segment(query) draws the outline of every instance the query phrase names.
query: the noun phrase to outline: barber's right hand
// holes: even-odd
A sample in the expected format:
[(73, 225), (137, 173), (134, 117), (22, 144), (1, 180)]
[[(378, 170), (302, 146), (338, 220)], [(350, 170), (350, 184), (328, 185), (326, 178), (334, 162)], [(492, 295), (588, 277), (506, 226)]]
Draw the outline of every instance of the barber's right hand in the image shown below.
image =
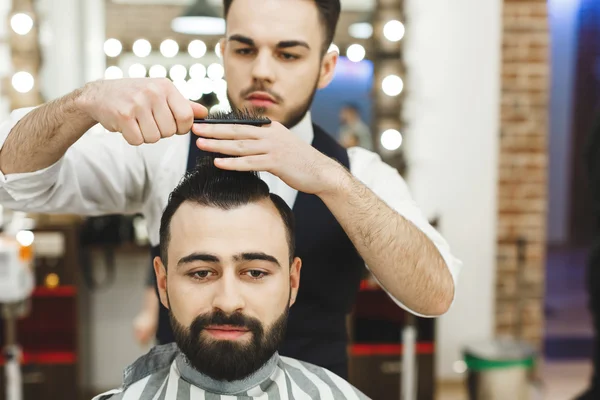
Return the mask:
[(109, 131), (120, 132), (131, 145), (140, 145), (144, 143), (154, 143), (163, 138), (170, 137), (176, 134), (186, 134), (191, 130), (194, 118), (205, 118), (208, 114), (207, 109), (201, 105), (186, 99), (168, 78), (127, 78), (126, 79), (102, 80), (89, 83), (84, 88), (80, 97), (83, 111)]

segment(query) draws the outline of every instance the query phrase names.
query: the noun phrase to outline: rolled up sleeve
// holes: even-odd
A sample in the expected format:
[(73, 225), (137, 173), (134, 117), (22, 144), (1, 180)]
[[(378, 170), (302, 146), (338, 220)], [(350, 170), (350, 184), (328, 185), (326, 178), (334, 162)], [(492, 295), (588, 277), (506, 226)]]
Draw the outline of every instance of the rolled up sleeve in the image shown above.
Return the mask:
[[(428, 237), (438, 250), (446, 265), (452, 277), (455, 289), (459, 274), (462, 268), (462, 261), (452, 254), (449, 244), (435, 228), (428, 221), (412, 198), (408, 186), (396, 169), (382, 161), (378, 154), (358, 147), (348, 149), (351, 165), (351, 171), (353, 175), (368, 187), (382, 200), (407, 220), (412, 223)], [(433, 317), (431, 316), (418, 314), (404, 305), (396, 298), (386, 291), (391, 298), (401, 307), (420, 317)]]
[[(139, 147), (129, 146), (121, 134), (105, 132), (101, 125), (96, 125), (82, 136), (75, 144), (68, 149), (64, 156), (51, 166), (34, 172), (7, 174), (0, 171), (0, 204), (10, 209), (28, 212), (92, 215), (135, 212), (140, 209), (143, 201), (146, 182), (145, 163)], [(15, 125), (34, 108), (26, 108), (13, 111), (8, 120), (0, 124), (0, 150), (4, 145), (5, 141)]]

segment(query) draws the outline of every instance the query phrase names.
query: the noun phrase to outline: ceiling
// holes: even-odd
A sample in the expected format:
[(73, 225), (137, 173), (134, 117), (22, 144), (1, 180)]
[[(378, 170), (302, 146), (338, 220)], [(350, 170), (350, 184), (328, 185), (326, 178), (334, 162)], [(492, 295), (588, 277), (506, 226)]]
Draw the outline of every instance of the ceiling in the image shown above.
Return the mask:
[[(115, 3), (143, 5), (156, 5), (160, 4), (167, 5), (189, 5), (193, 0), (111, 0)], [(368, 11), (373, 8), (375, 0), (341, 0), (342, 8), (343, 11)], [(221, 5), (221, 0), (208, 0), (209, 3), (215, 5)]]

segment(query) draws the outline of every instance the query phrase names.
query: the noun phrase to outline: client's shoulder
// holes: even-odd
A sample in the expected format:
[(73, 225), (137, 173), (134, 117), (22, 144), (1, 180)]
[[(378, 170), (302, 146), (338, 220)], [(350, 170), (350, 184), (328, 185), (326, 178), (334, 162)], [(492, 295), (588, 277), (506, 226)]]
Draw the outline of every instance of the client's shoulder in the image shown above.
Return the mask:
[(290, 384), (299, 386), (301, 390), (307, 393), (311, 398), (315, 398), (339, 400), (364, 400), (369, 398), (347, 381), (336, 374), (322, 367), (306, 362), (283, 356), (279, 356), (279, 366), (293, 382)]

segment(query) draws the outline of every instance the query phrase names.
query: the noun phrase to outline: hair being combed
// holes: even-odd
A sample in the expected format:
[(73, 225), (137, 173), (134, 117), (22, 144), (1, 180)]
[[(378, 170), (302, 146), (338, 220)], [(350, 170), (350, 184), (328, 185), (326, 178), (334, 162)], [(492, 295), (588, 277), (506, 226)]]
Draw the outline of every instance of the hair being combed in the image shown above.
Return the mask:
[(214, 165), (215, 158), (227, 156), (212, 154), (207, 154), (198, 158), (195, 169), (186, 173), (182, 180), (169, 196), (169, 200), (161, 218), (160, 233), (160, 252), (163, 263), (167, 266), (167, 252), (170, 239), (170, 226), (173, 215), (182, 204), (187, 201), (209, 207), (213, 207), (228, 210), (270, 198), (279, 212), (285, 225), (290, 253), (290, 262), (293, 258), (295, 251), (294, 224), (293, 212), (285, 202), (277, 195), (270, 193), (268, 185), (260, 178), (258, 172), (246, 172), (223, 170)]

